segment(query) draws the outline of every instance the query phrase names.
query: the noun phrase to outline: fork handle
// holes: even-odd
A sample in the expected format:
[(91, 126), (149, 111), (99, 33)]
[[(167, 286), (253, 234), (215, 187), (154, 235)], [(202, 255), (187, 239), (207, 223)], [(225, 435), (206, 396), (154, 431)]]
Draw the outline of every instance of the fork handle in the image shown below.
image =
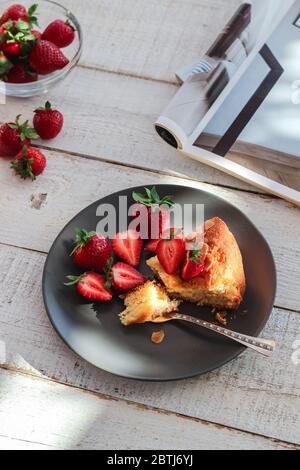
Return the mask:
[(276, 345), (275, 341), (258, 338), (246, 335), (232, 331), (213, 323), (205, 321), (201, 319), (196, 318), (189, 315), (175, 313), (171, 315), (172, 319), (186, 321), (198, 325), (227, 337), (263, 355), (269, 357), (273, 354)]

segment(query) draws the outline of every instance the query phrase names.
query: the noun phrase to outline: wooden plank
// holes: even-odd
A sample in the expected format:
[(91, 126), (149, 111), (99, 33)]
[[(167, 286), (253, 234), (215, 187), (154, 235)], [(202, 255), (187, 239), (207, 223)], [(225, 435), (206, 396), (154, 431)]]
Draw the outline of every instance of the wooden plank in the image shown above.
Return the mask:
[(187, 0), (183, 2), (179, 0), (113, 0), (91, 0), (88, 8), (83, 9), (80, 3), (76, 0), (66, 0), (64, 4), (77, 14), (83, 28), (85, 45), (81, 64), (86, 66), (102, 68), (119, 73), (126, 73), (154, 79), (171, 81), (175, 81), (175, 71), (187, 65), (197, 62), (209, 47), (241, 2), (240, 0)]
[(289, 309), (300, 310), (299, 300), (300, 292), (299, 279), (300, 265), (294, 261), (299, 258), (299, 239), (300, 233), (299, 210), (285, 202), (267, 197), (205, 185), (197, 184), (178, 178), (173, 178), (138, 170), (63, 154), (47, 152), (48, 157), (48, 166), (44, 174), (34, 182), (17, 179), (11, 171), (6, 161), (0, 159), (0, 192), (1, 196), (0, 215), (0, 242), (36, 250), (47, 252), (62, 227), (79, 211), (96, 200), (108, 194), (127, 187), (160, 183), (171, 183), (189, 185), (207, 190), (224, 198), (241, 209), (258, 227), (269, 242), (275, 257), (278, 271), (278, 289), (276, 305)]
[(216, 423), (290, 442), (300, 445), (300, 432), (298, 418), (300, 386), (300, 369), (292, 362), (293, 344), (299, 337), (299, 313), (275, 309), (262, 335), (277, 340), (278, 347), (272, 359), (263, 358), (249, 350), (224, 367), (203, 377), (172, 383), (146, 383), (132, 381), (115, 377), (88, 364), (71, 352), (54, 331), (46, 315), (43, 304), (41, 290), (41, 278), (45, 255), (20, 249), (0, 245), (0, 364), (4, 367), (42, 375), (55, 380), (98, 392)]
[[(63, 132), (54, 141), (40, 142), (43, 146), (90, 156), (94, 158), (117, 162), (188, 177), (201, 181), (233, 187), (256, 190), (253, 186), (247, 185), (239, 180), (184, 156), (161, 140), (152, 125), (177, 89), (174, 85), (160, 83), (129, 77), (77, 68), (65, 81), (46, 97), (58, 106), (65, 116), (65, 124)], [(30, 100), (7, 99), (7, 106), (0, 106), (0, 121), (14, 120), (16, 115), (21, 114), (28, 119), (32, 118), (32, 110), (41, 105), (44, 98), (37, 97)]]
[[(263, 437), (201, 422), (132, 405), (125, 402), (106, 399), (102, 396), (48, 381), (11, 372), (0, 370), (0, 411), (1, 415), (0, 433), (8, 438), (5, 442), (0, 436), (0, 449), (10, 439), (9, 446), (19, 449), (24, 447), (24, 442), (20, 442), (26, 435), (26, 440), (32, 443), (31, 447), (40, 449), (42, 445), (58, 449), (78, 450), (115, 449), (122, 450), (159, 449), (245, 449), (282, 450), (294, 447), (287, 444), (272, 441)], [(136, 432), (139, 428), (143, 432)], [(11, 444), (15, 440), (15, 447)]]

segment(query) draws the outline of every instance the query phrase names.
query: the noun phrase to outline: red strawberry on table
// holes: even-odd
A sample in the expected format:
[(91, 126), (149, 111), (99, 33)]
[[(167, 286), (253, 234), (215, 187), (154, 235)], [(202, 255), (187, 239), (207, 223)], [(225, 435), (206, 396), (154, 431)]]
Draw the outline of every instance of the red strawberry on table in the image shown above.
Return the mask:
[(182, 262), (184, 256), (185, 250), (185, 243), (182, 237), (179, 238), (175, 237), (175, 232), (171, 231), (170, 239), (161, 239), (157, 246), (156, 253), (160, 263), (167, 274), (175, 274), (178, 270)]
[(69, 61), (57, 46), (51, 42), (44, 40), (38, 40), (31, 53), (29, 59), (29, 64), (38, 74), (45, 75), (64, 68), (69, 62)]
[(9, 83), (28, 83), (37, 81), (38, 77), (36, 73), (29, 70), (26, 67), (23, 63), (19, 62), (14, 65), (7, 75), (6, 80)]
[(117, 256), (124, 260), (130, 265), (135, 267), (139, 265), (142, 247), (142, 240), (139, 235), (135, 230), (129, 230), (122, 233), (118, 233), (112, 241), (112, 247)]
[(20, 119), (21, 115), (19, 115), (14, 123), (6, 123), (0, 126), (0, 156), (6, 156), (10, 157), (14, 156), (21, 151), (23, 146), (29, 146), (32, 139), (36, 139), (39, 137), (34, 129), (30, 128), (27, 121), (21, 124)]
[(92, 272), (88, 272), (80, 276), (67, 276), (68, 282), (64, 284), (68, 286), (76, 285), (77, 291), (79, 294), (87, 299), (94, 301), (110, 301), (112, 298), (112, 294), (111, 290), (105, 287), (105, 278), (97, 273)]
[(120, 262), (113, 266), (110, 273), (108, 273), (108, 278), (107, 285), (109, 286), (112, 284), (117, 291), (121, 292), (125, 292), (135, 288), (145, 283), (147, 278), (144, 276), (134, 268), (127, 264)]
[(19, 153), (11, 164), (11, 166), (19, 176), (24, 179), (29, 178), (33, 180), (39, 175), (43, 172), (46, 166), (46, 159), (42, 152), (36, 149), (24, 146), (20, 153)]
[(182, 269), (181, 276), (183, 280), (189, 280), (194, 278), (200, 275), (204, 270), (205, 269), (204, 258), (201, 251), (199, 250), (192, 250), (186, 252), (185, 255)]
[[(148, 238), (153, 239), (157, 238), (161, 234), (163, 230), (169, 228), (170, 224), (170, 217), (169, 208), (175, 204), (170, 196), (166, 196), (162, 198), (158, 195), (155, 186), (151, 189), (145, 188), (146, 193), (144, 194), (134, 192), (132, 196), (136, 204), (133, 205), (132, 210), (134, 214), (135, 212), (134, 218), (144, 214), (144, 207), (146, 206), (148, 213)], [(142, 227), (140, 227), (142, 233), (143, 232)]]
[(91, 233), (84, 229), (76, 229), (75, 247), (71, 255), (76, 265), (85, 270), (93, 270), (101, 272), (104, 272), (111, 257), (111, 248), (108, 240), (102, 234), (92, 231)]
[(19, 4), (13, 4), (5, 10), (0, 19), (0, 24), (6, 23), (7, 21), (12, 20), (16, 21), (25, 17), (27, 13), (26, 9), (23, 5)]
[(51, 23), (48, 26), (45, 30), (42, 35), (42, 39), (47, 40), (51, 42), (60, 48), (63, 48), (68, 46), (74, 41), (75, 37), (75, 30), (69, 21), (65, 22), (62, 20), (56, 20)]
[(48, 100), (44, 107), (39, 108), (35, 110), (35, 114), (33, 122), (34, 127), (36, 131), (42, 139), (46, 140), (55, 138), (60, 132), (63, 126), (64, 120), (62, 113), (57, 110), (52, 109), (51, 104)]

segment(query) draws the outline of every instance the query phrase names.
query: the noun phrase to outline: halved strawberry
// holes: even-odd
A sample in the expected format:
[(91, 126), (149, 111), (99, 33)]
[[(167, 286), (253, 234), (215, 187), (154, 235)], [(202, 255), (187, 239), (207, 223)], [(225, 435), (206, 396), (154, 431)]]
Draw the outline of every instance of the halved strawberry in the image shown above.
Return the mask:
[(93, 272), (89, 272), (79, 276), (67, 276), (68, 282), (64, 285), (69, 286), (76, 285), (77, 290), (80, 295), (90, 300), (97, 301), (110, 301), (112, 298), (112, 291), (105, 287), (105, 277)]
[(112, 267), (110, 278), (111, 276), (111, 280), (105, 285), (109, 287), (111, 282), (117, 291), (121, 292), (125, 292), (135, 288), (145, 283), (147, 279), (143, 275), (130, 265), (120, 262)]
[(178, 270), (182, 262), (184, 256), (185, 250), (185, 241), (181, 238), (172, 238), (168, 240), (161, 239), (158, 244), (156, 251), (157, 256), (162, 266), (167, 274), (175, 274)]
[(189, 280), (194, 278), (198, 276), (203, 272), (205, 268), (204, 257), (201, 251), (199, 250), (190, 250), (192, 251), (187, 251), (185, 255), (181, 276), (183, 280)]
[(156, 253), (157, 247), (161, 239), (180, 238), (184, 239), (184, 235), (181, 229), (173, 228), (168, 228), (164, 230), (163, 231), (159, 239), (155, 239), (148, 241), (146, 245), (145, 246), (145, 251), (152, 253)]
[(136, 267), (139, 263), (141, 254), (142, 246), (142, 240), (139, 235), (135, 230), (128, 230), (128, 231), (116, 234), (115, 238), (112, 241), (112, 247), (117, 256), (125, 261), (132, 266)]

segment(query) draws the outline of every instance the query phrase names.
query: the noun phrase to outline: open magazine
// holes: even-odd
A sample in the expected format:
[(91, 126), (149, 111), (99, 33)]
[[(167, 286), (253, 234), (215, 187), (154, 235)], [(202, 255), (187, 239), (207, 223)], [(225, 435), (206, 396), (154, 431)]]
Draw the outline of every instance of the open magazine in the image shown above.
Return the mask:
[[(255, 0), (242, 3), (218, 38), (198, 63), (178, 71), (176, 75), (181, 85), (174, 97), (155, 124), (156, 130), (164, 140), (188, 156), (222, 170), (262, 189), (284, 198), (300, 206), (300, 0)], [(271, 179), (267, 171), (256, 170), (257, 161), (263, 162), (261, 168), (276, 164), (295, 169), (295, 177), (291, 186), (280, 180)]]

